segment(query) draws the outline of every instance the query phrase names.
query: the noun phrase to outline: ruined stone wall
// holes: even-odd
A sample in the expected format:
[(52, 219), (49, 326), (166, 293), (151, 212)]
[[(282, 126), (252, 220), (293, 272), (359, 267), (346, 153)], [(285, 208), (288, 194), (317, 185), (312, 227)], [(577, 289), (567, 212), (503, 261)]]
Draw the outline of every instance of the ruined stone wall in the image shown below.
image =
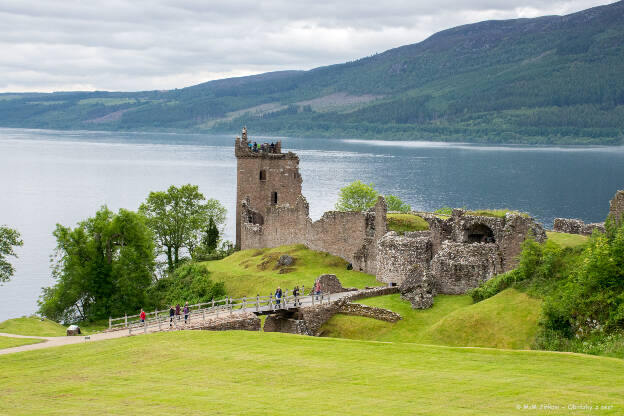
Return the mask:
[(595, 229), (603, 233), (605, 232), (604, 223), (595, 223), (585, 224), (582, 220), (578, 219), (560, 218), (555, 218), (554, 222), (553, 231), (558, 232), (573, 234), (587, 235), (591, 235)]
[(442, 248), (432, 259), (429, 272), (433, 279), (436, 294), (462, 294), (488, 280), (503, 271), (503, 264), (498, 246), (493, 243), (464, 244), (446, 241), (442, 244)]
[(185, 328), (185, 329), (198, 330), (210, 330), (214, 331), (237, 330), (260, 331), (261, 327), (261, 321), (255, 314), (246, 312), (244, 313), (239, 313), (230, 315), (226, 315), (216, 318), (206, 318), (205, 321), (195, 323)]
[(409, 234), (411, 235), (401, 236), (396, 233), (391, 231), (381, 238), (378, 242), (377, 280), (386, 283), (399, 283), (405, 280), (414, 264), (419, 264), (426, 268), (433, 257), (433, 253), (431, 237), (431, 233), (427, 231)]
[(301, 194), (293, 205), (278, 206), (268, 206), (262, 227), (245, 221), (249, 216), (242, 203), (241, 249), (273, 247), (294, 244), (304, 244), (312, 250), (323, 251), (343, 258), (352, 263), (354, 269), (364, 271), (375, 275), (377, 264), (376, 257), (377, 251), (376, 242), (385, 232), (385, 217), (386, 209), (385, 200), (380, 199), (373, 210), (362, 212), (346, 212), (330, 211), (325, 213), (318, 221), (312, 222), (309, 216), (309, 205)]
[(371, 318), (389, 322), (396, 322), (401, 319), (401, 315), (388, 309), (373, 307), (355, 303), (343, 303), (338, 310), (338, 313), (355, 316), (359, 316)]
[(622, 221), (624, 221), (623, 217), (624, 215), (624, 190), (618, 190), (610, 202), (610, 207), (609, 218), (616, 222), (616, 224), (621, 224)]

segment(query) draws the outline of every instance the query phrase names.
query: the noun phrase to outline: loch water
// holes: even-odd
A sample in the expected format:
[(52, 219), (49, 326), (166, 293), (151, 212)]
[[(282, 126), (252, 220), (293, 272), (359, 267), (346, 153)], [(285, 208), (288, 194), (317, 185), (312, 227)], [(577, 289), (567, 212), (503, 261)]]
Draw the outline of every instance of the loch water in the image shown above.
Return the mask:
[[(225, 233), (227, 239), (234, 239), (236, 168), (233, 145), (234, 135), (221, 135), (28, 130), (24, 129), (0, 129), (0, 224), (19, 229), (25, 245), (18, 249), (19, 258), (13, 262), (17, 270), (13, 280), (0, 286), (0, 321), (36, 312), (36, 302), (42, 287), (51, 285), (50, 256), (54, 254), (55, 241), (52, 234), (56, 224), (71, 225), (94, 214), (99, 207), (136, 209), (151, 190), (164, 190), (171, 185), (196, 184), (205, 196), (219, 200), (229, 209)], [(311, 218), (316, 219), (333, 207), (341, 187), (357, 179), (374, 184), (378, 192), (399, 196), (416, 210), (434, 210), (444, 206), (477, 208), (509, 208), (527, 212), (550, 229), (555, 217), (579, 218), (587, 222), (603, 221), (607, 213), (609, 201), (617, 189), (624, 189), (624, 147), (498, 146), (381, 140), (340, 140), (281, 137), (283, 150), (299, 154), (304, 194), (310, 204)], [(258, 142), (272, 141), (272, 138), (250, 136)]]

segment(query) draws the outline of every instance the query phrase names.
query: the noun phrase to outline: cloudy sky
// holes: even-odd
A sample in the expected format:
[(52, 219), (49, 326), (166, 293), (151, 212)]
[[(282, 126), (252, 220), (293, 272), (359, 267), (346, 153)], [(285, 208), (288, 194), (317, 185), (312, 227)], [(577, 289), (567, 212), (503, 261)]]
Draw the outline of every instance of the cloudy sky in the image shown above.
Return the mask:
[(442, 29), (489, 19), (502, 19), (569, 13), (611, 2), (607, 0), (341, 0), (170, 0), (0, 0), (0, 92), (80, 90), (100, 90), (123, 91), (180, 88), (214, 79), (287, 69), (304, 69), (356, 59), (398, 46), (417, 42)]

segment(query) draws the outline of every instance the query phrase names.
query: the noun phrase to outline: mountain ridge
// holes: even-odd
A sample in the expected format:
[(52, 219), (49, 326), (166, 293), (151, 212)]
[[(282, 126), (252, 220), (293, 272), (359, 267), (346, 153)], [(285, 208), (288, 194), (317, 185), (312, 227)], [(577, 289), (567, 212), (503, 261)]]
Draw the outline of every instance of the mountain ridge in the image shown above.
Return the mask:
[(499, 143), (624, 144), (624, 62), (624, 0), (567, 15), (478, 22), (447, 29), (436, 33), (421, 42), (401, 46), (367, 57), (344, 63), (320, 67), (305, 71), (288, 70), (210, 81), (185, 88), (163, 91), (0, 94), (0, 126), (32, 128), (233, 132), (245, 124), (255, 133), (320, 137), (359, 137)]

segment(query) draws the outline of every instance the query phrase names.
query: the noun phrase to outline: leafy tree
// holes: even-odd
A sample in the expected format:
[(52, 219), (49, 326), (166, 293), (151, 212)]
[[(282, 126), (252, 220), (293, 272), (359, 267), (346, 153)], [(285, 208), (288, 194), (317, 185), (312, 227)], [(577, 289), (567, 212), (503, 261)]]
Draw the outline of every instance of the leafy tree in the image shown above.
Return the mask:
[(204, 246), (209, 253), (214, 252), (217, 248), (219, 240), (219, 231), (215, 222), (213, 218), (210, 216), (208, 227), (205, 234), (204, 238), (202, 242)]
[(169, 272), (180, 264), (182, 250), (186, 248), (190, 254), (200, 242), (202, 233), (208, 226), (211, 218), (218, 227), (225, 222), (226, 209), (215, 199), (206, 199), (196, 186), (187, 184), (180, 187), (170, 186), (166, 192), (151, 192), (145, 202), (140, 206), (139, 210), (147, 219), (147, 224), (155, 234), (157, 243), (160, 249), (166, 256)]
[(375, 205), (378, 195), (377, 191), (374, 188), (374, 184), (365, 184), (359, 180), (357, 180), (344, 187), (340, 190), (339, 199), (335, 206), (335, 209), (341, 211), (363, 211)]
[(15, 272), (13, 267), (6, 258), (8, 256), (18, 257), (14, 250), (14, 247), (24, 245), (19, 232), (6, 226), (0, 226), (0, 282), (8, 282)]
[(116, 214), (104, 206), (91, 218), (79, 223), (74, 229), (58, 224), (53, 234), (57, 239), (56, 255), (53, 259), (52, 274), (56, 281), (55, 286), (44, 288), (39, 304), (39, 311), (42, 315), (55, 320), (70, 321), (105, 317), (139, 309), (146, 303), (146, 291), (153, 279), (155, 253), (152, 233), (146, 225), (144, 217), (136, 213), (122, 209)]
[(392, 195), (386, 195), (385, 198), (387, 205), (388, 211), (396, 211), (404, 213), (411, 211), (411, 206), (403, 202), (399, 197)]

